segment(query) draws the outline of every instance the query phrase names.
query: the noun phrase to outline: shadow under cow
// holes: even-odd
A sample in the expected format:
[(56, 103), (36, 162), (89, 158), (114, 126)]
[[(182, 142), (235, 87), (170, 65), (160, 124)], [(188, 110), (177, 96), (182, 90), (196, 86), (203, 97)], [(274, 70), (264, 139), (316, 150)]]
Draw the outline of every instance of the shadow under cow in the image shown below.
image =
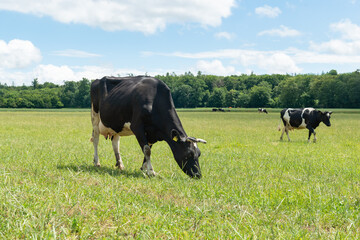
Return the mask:
[(142, 171), (138, 170), (127, 170), (127, 169), (120, 171), (120, 170), (116, 168), (103, 166), (101, 167), (97, 167), (89, 165), (82, 165), (71, 164), (67, 165), (57, 165), (57, 169), (64, 170), (69, 170), (75, 172), (87, 172), (94, 173), (102, 175), (119, 176), (131, 177), (136, 178), (145, 178), (146, 176)]

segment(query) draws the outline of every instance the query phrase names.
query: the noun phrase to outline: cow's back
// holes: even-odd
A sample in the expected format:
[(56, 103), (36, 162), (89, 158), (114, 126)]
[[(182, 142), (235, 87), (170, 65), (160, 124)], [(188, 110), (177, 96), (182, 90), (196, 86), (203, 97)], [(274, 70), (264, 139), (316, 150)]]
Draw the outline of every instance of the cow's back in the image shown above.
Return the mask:
[[(132, 122), (133, 118), (137, 119), (140, 118), (148, 122), (156, 122), (151, 119), (154, 115), (158, 116), (162, 113), (174, 107), (173, 104), (169, 88), (161, 81), (155, 78), (138, 76), (139, 77), (105, 77), (99, 80), (95, 80), (92, 84), (91, 89), (91, 99), (93, 108), (95, 112), (100, 113), (100, 117), (105, 126), (110, 127), (115, 130), (120, 130), (125, 123)], [(155, 111), (158, 114), (151, 114)]]

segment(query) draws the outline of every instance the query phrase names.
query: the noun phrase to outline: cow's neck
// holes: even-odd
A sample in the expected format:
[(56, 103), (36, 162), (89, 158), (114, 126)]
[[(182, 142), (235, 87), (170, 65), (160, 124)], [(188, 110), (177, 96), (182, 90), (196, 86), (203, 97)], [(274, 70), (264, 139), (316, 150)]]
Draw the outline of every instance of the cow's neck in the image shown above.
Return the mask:
[(164, 124), (158, 126), (158, 127), (162, 133), (163, 138), (169, 145), (174, 142), (173, 141), (171, 134), (172, 130), (177, 130), (180, 135), (180, 137), (184, 138), (188, 137), (187, 136), (179, 118), (175, 110), (176, 109), (172, 109), (168, 111), (163, 115), (164, 119), (160, 122)]

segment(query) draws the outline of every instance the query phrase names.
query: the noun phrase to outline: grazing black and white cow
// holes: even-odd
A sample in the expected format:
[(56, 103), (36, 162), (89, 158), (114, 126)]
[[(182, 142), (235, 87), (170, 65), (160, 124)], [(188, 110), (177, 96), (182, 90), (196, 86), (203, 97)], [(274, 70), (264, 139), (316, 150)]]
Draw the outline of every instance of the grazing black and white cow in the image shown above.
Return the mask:
[[(289, 134), (289, 130), (298, 129), (303, 129), (307, 128), (309, 131), (308, 142), (312, 133), (314, 136), (314, 142), (316, 142), (316, 134), (314, 130), (322, 122), (329, 127), (331, 126), (330, 119), (332, 112), (322, 112), (313, 108), (303, 108), (299, 109), (285, 108), (281, 111), (281, 119), (284, 125), (280, 139), (282, 140), (285, 131), (290, 142)], [(279, 126), (279, 132), (280, 130), (280, 124)]]
[(217, 111), (224, 112), (226, 111), (222, 108), (213, 108), (212, 111), (215, 112)]
[(267, 110), (263, 108), (258, 108), (258, 113), (264, 113), (268, 114)]
[(155, 175), (150, 159), (151, 151), (151, 147), (155, 142), (163, 140), (167, 142), (171, 149), (177, 163), (184, 172), (191, 177), (200, 178), (201, 174), (199, 162), (200, 151), (197, 146), (197, 142), (206, 143), (205, 140), (187, 136), (176, 112), (170, 91), (166, 84), (156, 78), (139, 76), (137, 77), (106, 77), (93, 81), (91, 85), (91, 116), (93, 129), (92, 140), (94, 147), (94, 166), (100, 166), (97, 148), (100, 134), (112, 140), (112, 144), (116, 159), (116, 166), (121, 170), (125, 169), (119, 151), (119, 142), (120, 136), (124, 136), (135, 135), (140, 146), (144, 154), (144, 160), (141, 169), (151, 176)]

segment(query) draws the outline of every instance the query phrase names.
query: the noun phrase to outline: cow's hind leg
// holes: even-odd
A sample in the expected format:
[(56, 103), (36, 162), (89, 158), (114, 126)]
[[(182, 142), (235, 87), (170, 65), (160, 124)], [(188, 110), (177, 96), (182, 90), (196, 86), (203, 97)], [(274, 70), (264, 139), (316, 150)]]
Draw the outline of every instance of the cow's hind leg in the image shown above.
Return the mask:
[(292, 141), (291, 140), (289, 136), (289, 130), (286, 126), (285, 128), (285, 131), (287, 135), (288, 139), (288, 141)]
[(94, 165), (100, 167), (100, 163), (98, 155), (98, 151), (99, 135), (100, 131), (99, 130), (99, 124), (100, 118), (98, 113), (95, 113), (93, 109), (92, 109), (91, 113), (91, 117), (93, 128), (92, 136), (91, 141), (93, 142), (94, 150)]
[(285, 125), (282, 130), (281, 136), (280, 139), (281, 141), (283, 139), (283, 135), (285, 131)]
[(91, 139), (93, 143), (94, 149), (94, 158), (93, 163), (94, 161), (94, 166), (98, 166), (99, 167), (101, 166), (98, 155), (98, 150), (99, 136), (99, 132), (94, 129), (92, 135), (92, 139)]
[(124, 170), (124, 166), (120, 155), (119, 146), (120, 140), (120, 136), (116, 135), (112, 138), (112, 145), (114, 152), (116, 160), (116, 165), (114, 165), (120, 169), (120, 170)]

